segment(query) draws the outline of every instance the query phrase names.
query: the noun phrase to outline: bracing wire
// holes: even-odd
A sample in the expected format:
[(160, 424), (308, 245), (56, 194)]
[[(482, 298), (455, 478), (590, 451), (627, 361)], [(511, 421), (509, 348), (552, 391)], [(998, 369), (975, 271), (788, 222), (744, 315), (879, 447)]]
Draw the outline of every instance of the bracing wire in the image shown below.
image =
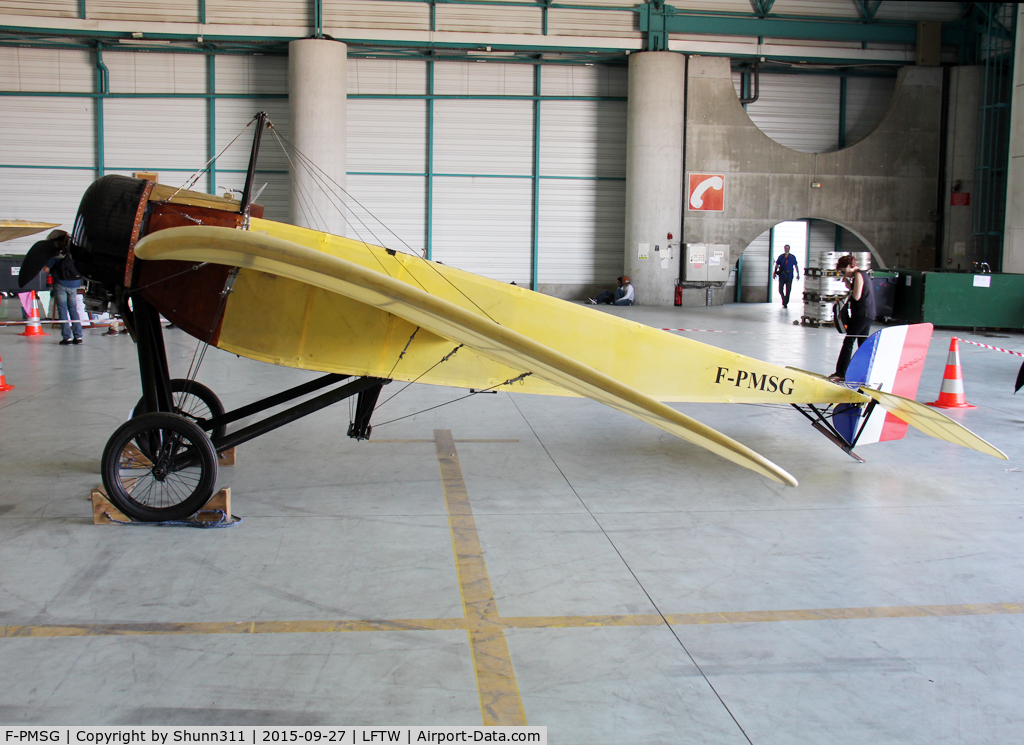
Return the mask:
[[(327, 197), (333, 207), (344, 217), (346, 208), (344, 204), (344, 200), (329, 191), (319, 177), (309, 167), (305, 162), (300, 159), (299, 165), (313, 176), (316, 184)], [(288, 151), (283, 138), (276, 130), (275, 128), (271, 127), (276, 143), (281, 149), (287, 159), (294, 170), (298, 170)], [(360, 237), (361, 241), (381, 267), (382, 271), (388, 276), (392, 276), (379, 256), (372, 249), (370, 245)], [(319, 209), (316, 209), (315, 204), (311, 197), (308, 197), (319, 215)], [(327, 222), (320, 215), (325, 227)], [(298, 158), (298, 151), (293, 150), (296, 154)], [(346, 223), (351, 224), (346, 218)]]
[[(332, 202), (337, 195), (331, 194), (325, 186), (329, 183), (349, 200), (361, 207), (366, 213), (398, 239), (404, 245), (410, 249), (410, 254), (420, 259), (440, 277), (461, 295), (487, 318), (497, 324), (498, 322), (470, 297), (448, 277), (437, 269), (433, 262), (427, 260), (409, 246), (381, 220), (324, 171), (310, 158), (303, 153), (289, 140), (275, 131), (275, 136), (280, 138), (281, 142), (295, 153), (296, 157), (314, 178)], [(336, 206), (344, 217), (346, 209), (373, 235), (374, 239), (380, 242), (376, 235), (363, 222), (353, 210), (345, 205), (345, 200), (341, 199), (341, 207)]]
[(210, 166), (232, 146), (235, 142), (245, 131), (249, 127), (253, 124), (257, 117), (255, 115), (221, 151), (208, 160), (201, 170), (197, 171), (188, 179), (184, 185), (180, 187), (169, 197), (172, 198), (183, 190), (189, 189), (195, 185), (200, 177), (209, 170)]
[[(346, 211), (370, 234), (377, 245), (383, 246), (383, 242), (365, 222), (346, 204), (344, 199), (331, 191), (321, 169), (297, 150), (292, 148), (300, 165), (313, 177), (315, 183), (327, 197), (334, 209), (338, 211), (347, 224), (359, 234), (359, 227), (352, 222), (346, 215)], [(284, 152), (294, 170), (295, 163), (288, 154), (284, 138), (274, 130), (275, 137), (278, 145)], [(358, 239), (372, 252), (372, 247), (360, 234)], [(392, 276), (380, 259), (375, 255), (378, 262), (388, 276)], [(391, 232), (383, 222), (371, 214), (373, 218)], [(352, 197), (346, 191), (345, 196)]]
[(451, 359), (465, 344), (459, 344), (449, 353), (443, 357), (437, 362), (418, 376), (414, 380), (410, 381), (397, 392), (378, 404), (373, 410), (376, 411), (402, 393), (412, 385), (417, 382), (441, 364)]
[[(317, 229), (326, 230), (327, 222), (319, 210), (314, 199), (302, 183), (296, 181), (295, 186), (298, 205), (306, 224), (317, 225)], [(281, 137), (274, 126), (268, 127), (274, 137), (275, 143), (288, 162), (293, 172), (297, 171), (298, 169), (289, 152), (281, 141)], [(314, 220), (306, 210), (307, 205), (315, 212), (318, 219)]]
[(390, 379), (395, 370), (405, 355), (415, 337), (420, 329), (421, 327), (417, 326), (408, 340), (401, 353), (400, 353), (393, 366), (386, 377)]
[(483, 389), (475, 390), (470, 393), (450, 401), (435, 405), (422, 410), (374, 425), (376, 428), (425, 413), (466, 399), (508, 385), (518, 382), (533, 374), (532, 372), (528, 372), (490, 387)]
[[(358, 233), (359, 229), (346, 215), (346, 210), (379, 245), (383, 243), (371, 227), (346, 203), (346, 199), (354, 203), (395, 238), (408, 250), (403, 252), (420, 259), (439, 276), (491, 321), (498, 323), (459, 287), (407, 243), (378, 217), (279, 132), (269, 121), (267, 127), (294, 173), (301, 168), (311, 175), (314, 183), (327, 197), (331, 205)], [(306, 223), (326, 229), (327, 222), (305, 185), (296, 184), (296, 204)], [(211, 165), (229, 149), (258, 117), (254, 117), (234, 138), (172, 194), (171, 198), (181, 191), (192, 187), (204, 173), (208, 172)], [(187, 379), (194, 382), (216, 330), (215, 323), (206, 338), (197, 345), (188, 369)], [(448, 354), (375, 408), (380, 408), (439, 365), (449, 360), (463, 347), (461, 343)], [(420, 327), (416, 327), (393, 366), (389, 377), (407, 352)], [(387, 276), (393, 276), (370, 245), (360, 237), (360, 241), (366, 246)], [(223, 313), (229, 292), (227, 287), (222, 295), (215, 319)], [(519, 377), (469, 395), (491, 390), (522, 379), (532, 373), (525, 373)], [(174, 276), (196, 271), (206, 263), (196, 265)], [(425, 291), (428, 291), (415, 276), (410, 274), (410, 278)], [(168, 276), (151, 284), (173, 278)]]
[(145, 285), (127, 290), (125, 291), (125, 295), (130, 296), (135, 293), (166, 281), (198, 270), (205, 266), (207, 266), (209, 262), (203, 262), (192, 265), (189, 269), (153, 281)]
[[(422, 258), (422, 253), (413, 248), (397, 233), (391, 229), (386, 224), (349, 192), (339, 184), (325, 171), (321, 168), (310, 158), (303, 153), (289, 140), (282, 135), (276, 135), (291, 149), (307, 168), (308, 172), (316, 177), (321, 184), (329, 183), (343, 194), (348, 200), (353, 202), (357, 205), (407, 249), (406, 253)], [(342, 200), (343, 207), (349, 210), (356, 219), (360, 221), (381, 245), (380, 239), (365, 225), (355, 212), (346, 206)]]

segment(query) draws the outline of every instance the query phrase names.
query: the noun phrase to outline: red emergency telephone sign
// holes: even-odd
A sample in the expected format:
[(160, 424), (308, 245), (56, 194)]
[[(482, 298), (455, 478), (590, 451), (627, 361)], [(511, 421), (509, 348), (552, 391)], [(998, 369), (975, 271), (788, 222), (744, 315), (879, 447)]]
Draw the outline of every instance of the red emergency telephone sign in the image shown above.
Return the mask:
[(687, 208), (691, 211), (724, 211), (724, 186), (725, 182), (723, 174), (690, 173), (689, 178)]

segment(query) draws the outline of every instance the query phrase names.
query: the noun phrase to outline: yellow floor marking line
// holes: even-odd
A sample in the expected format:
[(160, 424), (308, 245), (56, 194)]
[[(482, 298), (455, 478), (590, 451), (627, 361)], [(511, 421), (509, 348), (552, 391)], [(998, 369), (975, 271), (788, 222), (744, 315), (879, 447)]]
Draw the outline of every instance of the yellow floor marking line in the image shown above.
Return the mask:
[(663, 617), (657, 614), (617, 615), (610, 614), (609, 615), (579, 616), (500, 617), (500, 622), (505, 628), (524, 629), (606, 627), (647, 626), (663, 625), (665, 621)]
[(502, 617), (499, 622), (507, 628), (567, 628), (631, 626), (657, 626), (665, 621), (674, 626), (718, 624), (765, 623), (807, 621), (846, 620), (1024, 614), (1024, 603), (991, 603), (985, 604), (900, 606), (878, 607), (754, 611), (666, 614), (664, 618), (656, 614), (529, 617)]
[(938, 605), (817, 609), (739, 612), (676, 614), (666, 616), (672, 625), (723, 624), (829, 620), (848, 620), (898, 618), (968, 616), (1015, 614), (1024, 614), (1024, 603), (992, 603), (986, 604)]
[[(438, 619), (369, 619), (322, 621), (207, 622), (38, 625), (0, 626), (0, 638), (41, 638), (68, 637), (245, 634), (332, 633), (379, 631), (429, 631), (470, 629), (470, 620), (466, 618), (442, 618)], [(665, 617), (673, 625), (768, 623), (800, 621), (849, 620), (1024, 614), (1024, 603), (990, 603), (985, 604), (906, 606), (703, 613), (669, 614)], [(658, 614), (581, 616), (495, 617), (492, 622), (505, 629), (525, 629), (656, 626), (664, 622)]]
[(503, 627), (500, 623), (496, 603), (453, 437), (450, 430), (434, 430), (435, 443), (448, 515), (456, 566), (476, 675), (484, 726), (523, 726), (527, 724), (521, 697)]

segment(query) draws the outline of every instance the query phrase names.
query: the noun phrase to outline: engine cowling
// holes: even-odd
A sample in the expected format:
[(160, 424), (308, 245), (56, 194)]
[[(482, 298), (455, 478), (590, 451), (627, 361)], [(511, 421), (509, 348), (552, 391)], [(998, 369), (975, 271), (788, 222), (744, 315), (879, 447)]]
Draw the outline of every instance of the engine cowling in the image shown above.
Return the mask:
[(71, 235), (71, 253), (76, 266), (83, 276), (112, 292), (124, 285), (127, 261), (140, 204), (145, 198), (146, 181), (119, 175), (109, 175), (99, 178), (89, 186), (82, 198)]

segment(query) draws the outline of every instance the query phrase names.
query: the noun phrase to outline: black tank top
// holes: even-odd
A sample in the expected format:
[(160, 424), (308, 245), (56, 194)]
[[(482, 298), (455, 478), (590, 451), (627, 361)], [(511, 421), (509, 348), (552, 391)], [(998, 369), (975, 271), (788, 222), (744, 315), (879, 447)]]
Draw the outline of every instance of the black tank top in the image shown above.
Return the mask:
[(870, 319), (874, 319), (876, 314), (875, 297), (873, 291), (872, 281), (870, 276), (862, 270), (857, 270), (857, 274), (861, 275), (863, 282), (863, 287), (860, 300), (851, 299), (850, 306), (851, 317), (862, 317)]

